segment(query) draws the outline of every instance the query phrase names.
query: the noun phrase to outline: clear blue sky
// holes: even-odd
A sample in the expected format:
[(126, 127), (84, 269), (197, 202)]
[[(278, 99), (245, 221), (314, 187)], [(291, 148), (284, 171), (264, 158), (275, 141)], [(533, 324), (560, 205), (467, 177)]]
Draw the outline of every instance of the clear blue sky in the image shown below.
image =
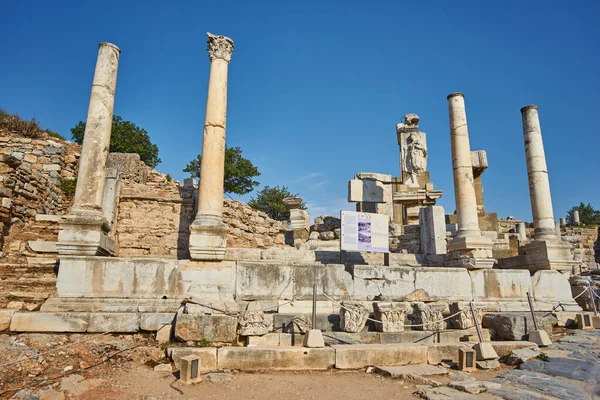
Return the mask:
[(122, 48), (114, 112), (146, 129), (160, 149), (161, 164), (156, 169), (183, 180), (183, 167), (201, 151), (209, 63), (206, 50), (206, 31), (229, 36), (236, 42), (230, 68), (227, 143), (239, 147), (261, 170), (260, 185), (285, 185), (307, 199), (312, 216), (353, 207), (346, 202), (347, 182), (359, 171), (398, 174), (399, 164), (395, 126), (407, 112), (421, 115), (420, 129), (428, 134), (429, 168), (435, 187), (445, 190), (440, 202), (450, 214), (454, 209), (454, 201), (446, 95), (457, 90), (465, 93), (472, 150), (486, 149), (490, 166), (483, 177), (487, 210), (531, 221), (520, 107), (533, 103), (539, 106), (556, 220), (580, 200), (600, 208), (600, 23), (599, 1), (283, 1), (261, 2), (239, 1), (0, 1), (0, 107), (40, 121), (43, 126), (70, 137), (69, 129), (86, 116), (98, 42), (109, 41)]

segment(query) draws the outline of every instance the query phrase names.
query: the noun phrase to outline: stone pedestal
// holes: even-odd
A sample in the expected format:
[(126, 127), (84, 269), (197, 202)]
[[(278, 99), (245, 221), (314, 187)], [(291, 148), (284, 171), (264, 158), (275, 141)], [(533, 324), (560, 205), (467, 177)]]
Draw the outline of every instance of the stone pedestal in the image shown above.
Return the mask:
[(303, 199), (299, 197), (290, 197), (283, 199), (283, 203), (290, 212), (290, 219), (293, 232), (294, 244), (297, 245), (301, 244), (307, 241), (309, 237), (310, 223), (310, 218), (308, 212), (301, 208), (303, 205)]
[(457, 236), (448, 243), (448, 255), (446, 265), (454, 267), (465, 267), (471, 269), (491, 268), (495, 262), (492, 256), (492, 240), (482, 235), (478, 222), (478, 211), (468, 131), (464, 99), (464, 95), (460, 93), (453, 93), (448, 96), (452, 156), (457, 220)]
[(190, 242), (189, 246), (191, 258), (195, 260), (223, 260), (225, 255), (228, 229), (222, 218), (223, 202), (226, 115), (228, 68), (234, 44), (230, 38), (207, 33), (208, 37), (208, 49), (210, 61), (210, 71), (204, 128), (198, 202), (198, 212), (194, 221), (190, 226)]
[(446, 237), (446, 233), (445, 214), (442, 206), (428, 206), (420, 209), (419, 223), (420, 227), (420, 231), (421, 253), (426, 254), (446, 254), (447, 250)]
[(90, 100), (80, 160), (77, 184), (73, 205), (69, 214), (63, 217), (60, 224), (57, 246), (59, 254), (66, 255), (114, 255), (114, 242), (107, 236), (112, 228), (103, 216), (103, 201), (105, 194), (106, 163), (109, 152), (118, 65), (120, 51), (115, 45), (108, 43), (100, 43)]

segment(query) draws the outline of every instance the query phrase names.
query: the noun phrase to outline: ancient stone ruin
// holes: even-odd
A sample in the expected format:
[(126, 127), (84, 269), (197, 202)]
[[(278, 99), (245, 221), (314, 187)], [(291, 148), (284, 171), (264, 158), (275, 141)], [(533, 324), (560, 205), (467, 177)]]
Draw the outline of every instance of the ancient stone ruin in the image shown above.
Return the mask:
[[(223, 184), (228, 70), (235, 43), (229, 38), (208, 33), (210, 71), (202, 147), (202, 164), (199, 185), (191, 178), (181, 184), (145, 166), (137, 155), (108, 154), (120, 51), (114, 44), (100, 43), (84, 139), (82, 147), (57, 140), (30, 140), (2, 132), (1, 188), (3, 256), (0, 302), (0, 328), (16, 332), (157, 332), (161, 340), (193, 343), (210, 342), (211, 348), (173, 348), (169, 355), (178, 360), (191, 352), (203, 356), (203, 368), (268, 369), (280, 362), (297, 369), (358, 368), (391, 359), (398, 363), (431, 362), (427, 346), (526, 339), (532, 323), (528, 295), (544, 329), (572, 324), (579, 313), (593, 311), (593, 293), (587, 289), (592, 281), (579, 275), (598, 260), (597, 232), (564, 224), (556, 230), (537, 106), (521, 108), (533, 222), (532, 227), (512, 218), (500, 219), (484, 205), (482, 174), (489, 166), (485, 150), (471, 151), (464, 95), (456, 92), (447, 96), (456, 212), (448, 215), (436, 202), (443, 194), (431, 181), (427, 160), (430, 155), (418, 115), (408, 113), (396, 127), (400, 169), (397, 177), (384, 173), (358, 172), (349, 183), (348, 198), (358, 211), (385, 215), (389, 220), (389, 253), (351, 252), (343, 255), (340, 249), (341, 226), (338, 216), (318, 216), (313, 226), (300, 198), (288, 198), (285, 202), (291, 214), (290, 223), (277, 221), (239, 202), (224, 199)], [(324, 331), (324, 347), (309, 348), (301, 357), (292, 346), (302, 346), (304, 331)], [(62, 181), (78, 176), (72, 203), (61, 187)], [(439, 358), (458, 361), (458, 346)], [(250, 359), (262, 360), (263, 364), (251, 364)]]

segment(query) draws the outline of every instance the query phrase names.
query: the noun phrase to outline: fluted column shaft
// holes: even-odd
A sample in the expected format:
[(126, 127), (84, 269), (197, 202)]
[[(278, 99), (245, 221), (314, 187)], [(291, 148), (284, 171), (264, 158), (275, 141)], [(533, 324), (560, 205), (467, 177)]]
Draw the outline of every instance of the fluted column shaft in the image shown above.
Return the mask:
[(478, 223), (478, 218), (476, 194), (472, 166), (472, 162), (464, 99), (463, 93), (454, 93), (447, 96), (448, 104), (450, 124), (452, 160), (453, 165), (454, 185), (458, 230), (457, 231), (457, 237), (476, 236), (480, 238), (481, 234)]
[(120, 52), (119, 48), (112, 43), (100, 43), (88, 111), (79, 167), (77, 184), (71, 213), (84, 213), (101, 215), (105, 181), (106, 170), (105, 166), (109, 152), (117, 77), (118, 64)]
[(557, 237), (555, 229), (554, 218), (548, 173), (539, 119), (537, 106), (532, 105), (521, 108), (523, 128), (529, 188), (534, 227), (534, 239), (556, 239)]

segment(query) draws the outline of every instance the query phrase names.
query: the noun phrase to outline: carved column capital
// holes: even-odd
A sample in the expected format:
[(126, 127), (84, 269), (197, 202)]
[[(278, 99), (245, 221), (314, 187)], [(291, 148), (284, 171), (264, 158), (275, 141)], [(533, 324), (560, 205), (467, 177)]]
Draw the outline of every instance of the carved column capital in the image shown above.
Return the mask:
[(209, 54), (209, 58), (211, 62), (217, 59), (225, 60), (228, 64), (230, 62), (232, 53), (234, 46), (233, 40), (225, 36), (219, 35), (215, 35), (209, 32), (207, 32), (208, 39), (207, 44), (208, 44), (207, 49)]

